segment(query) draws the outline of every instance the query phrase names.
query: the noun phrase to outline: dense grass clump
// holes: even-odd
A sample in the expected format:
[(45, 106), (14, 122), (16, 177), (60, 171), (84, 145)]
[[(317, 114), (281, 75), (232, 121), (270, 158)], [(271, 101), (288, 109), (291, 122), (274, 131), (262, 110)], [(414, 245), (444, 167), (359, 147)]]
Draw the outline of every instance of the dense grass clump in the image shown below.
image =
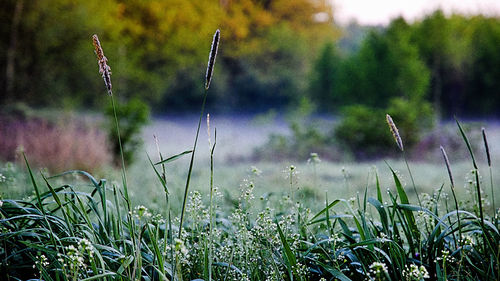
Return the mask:
[[(190, 182), (199, 133), (220, 34), (218, 30), (214, 36), (205, 85), (205, 92), (193, 149), (165, 158), (160, 151), (157, 164), (149, 158), (150, 165), (165, 196), (166, 208), (155, 214), (145, 206), (133, 206), (129, 196), (122, 148), (122, 184), (96, 179), (85, 171), (73, 170), (51, 178), (34, 173), (24, 156), (28, 173), (35, 195), (25, 200), (5, 199), (0, 202), (0, 279), (7, 280), (321, 280), (499, 280), (500, 237), (497, 210), (488, 213), (483, 205), (483, 182), (470, 144), (462, 127), (457, 123), (472, 159), (470, 189), (472, 195), (468, 202), (457, 202), (451, 165), (443, 147), (442, 151), (450, 180), (453, 201), (445, 194), (449, 187), (442, 185), (432, 194), (417, 194), (418, 204), (410, 202), (405, 186), (398, 173), (389, 166), (392, 178), (392, 185), (384, 192), (376, 173), (374, 185), (367, 185), (359, 196), (348, 199), (329, 199), (327, 194), (314, 213), (297, 195), (297, 168), (291, 165), (286, 170), (288, 189), (276, 195), (281, 199), (272, 201), (266, 195), (258, 198), (254, 195), (256, 178), (260, 171), (255, 168), (241, 186), (240, 195), (237, 199), (226, 198), (214, 184), (214, 158), (217, 138), (215, 131), (210, 131), (210, 165), (209, 194), (190, 190)], [(168, 164), (185, 155), (191, 156), (183, 198), (174, 197), (169, 187)], [(78, 175), (85, 179), (86, 184), (70, 182), (59, 184), (65, 175)], [(180, 214), (173, 214), (172, 204), (174, 200), (183, 202)], [(320, 158), (312, 153), (311, 160), (315, 168)], [(403, 140), (395, 133), (397, 144), (403, 149)], [(490, 168), (490, 184), (493, 189), (491, 161), (487, 161)], [(396, 125), (390, 117), (390, 127), (397, 133)], [(119, 123), (116, 119), (116, 130), (119, 137)], [(415, 183), (411, 176), (414, 191)]]

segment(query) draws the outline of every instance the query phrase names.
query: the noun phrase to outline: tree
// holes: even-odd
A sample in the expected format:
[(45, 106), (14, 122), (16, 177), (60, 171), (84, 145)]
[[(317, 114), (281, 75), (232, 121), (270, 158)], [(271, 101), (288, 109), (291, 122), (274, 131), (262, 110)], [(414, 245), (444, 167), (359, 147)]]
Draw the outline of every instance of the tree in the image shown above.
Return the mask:
[(489, 19), (479, 17), (472, 20), (475, 28), (471, 36), (472, 48), (473, 52), (471, 54), (472, 61), (470, 67), (470, 71), (468, 74), (465, 104), (464, 109), (469, 116), (479, 115), (493, 115), (500, 116), (498, 110), (500, 103), (500, 54), (499, 50), (500, 42), (500, 20), (491, 18)]
[(341, 101), (345, 104), (363, 104), (374, 107), (385, 108), (392, 97), (403, 97), (408, 100), (417, 101), (423, 100), (427, 92), (429, 81), (429, 72), (424, 62), (420, 59), (418, 49), (410, 42), (410, 27), (401, 17), (399, 19), (393, 21), (386, 31), (372, 30), (364, 40), (359, 51), (345, 60), (340, 67), (337, 85), (334, 90), (335, 99)]
[(327, 42), (320, 51), (319, 55), (313, 64), (312, 71), (310, 75), (310, 83), (309, 88), (313, 101), (318, 105), (320, 110), (327, 111), (325, 110), (333, 111), (338, 100), (334, 100), (334, 89), (338, 74), (340, 59), (335, 46), (332, 42)]

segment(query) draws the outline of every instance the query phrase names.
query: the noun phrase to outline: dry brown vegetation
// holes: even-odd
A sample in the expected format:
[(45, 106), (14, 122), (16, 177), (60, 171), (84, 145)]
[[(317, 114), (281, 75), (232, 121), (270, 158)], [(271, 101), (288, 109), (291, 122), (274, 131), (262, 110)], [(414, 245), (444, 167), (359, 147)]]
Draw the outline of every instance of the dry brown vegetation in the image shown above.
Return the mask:
[(7, 161), (19, 161), (22, 152), (25, 152), (31, 163), (36, 166), (46, 168), (54, 172), (58, 172), (70, 169), (81, 169), (89, 171), (94, 171), (110, 163), (112, 159), (106, 134), (100, 130), (97, 126), (71, 118), (56, 122), (52, 122), (38, 118), (19, 118), (0, 116), (0, 159)]

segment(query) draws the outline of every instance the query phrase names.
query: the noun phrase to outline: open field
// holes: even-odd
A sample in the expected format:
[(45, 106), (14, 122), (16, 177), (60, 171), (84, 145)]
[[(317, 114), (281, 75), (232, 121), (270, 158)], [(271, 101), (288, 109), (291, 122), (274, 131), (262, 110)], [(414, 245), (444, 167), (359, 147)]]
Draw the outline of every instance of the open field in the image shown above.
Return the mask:
[[(144, 131), (144, 151), (136, 162), (126, 169), (128, 182), (126, 188), (117, 169), (102, 170), (96, 179), (80, 172), (45, 180), (40, 173), (8, 164), (3, 166), (1, 220), (0, 240), (6, 246), (0, 252), (4, 259), (0, 267), (0, 275), (53, 280), (59, 276), (64, 280), (194, 280), (265, 280), (409, 280), (494, 280), (498, 273), (498, 219), (493, 210), (491, 192), (499, 194), (500, 175), (489, 169), (482, 155), (477, 154), (479, 175), (469, 159), (450, 154), (455, 184), (456, 202), (444, 162), (409, 162), (415, 182), (414, 187), (404, 161), (396, 158), (370, 162), (285, 161), (275, 162), (252, 161), (252, 150), (264, 143), (269, 132), (287, 134), (287, 127), (282, 123), (254, 123), (251, 118), (216, 118), (218, 137), (213, 159), (209, 155), (207, 136), (200, 137), (193, 172), (188, 174), (189, 155), (165, 165), (165, 174), (157, 164), (156, 171), (147, 160), (147, 155), (158, 162), (156, 145), (150, 136), (155, 133), (160, 139), (160, 150), (165, 157), (184, 151), (192, 145), (191, 119), (157, 120)], [(498, 131), (496, 126), (488, 126), (494, 167), (498, 166)], [(185, 181), (191, 175), (191, 182), (184, 211), (183, 204)], [(482, 203), (477, 202), (478, 191), (482, 192)], [(456, 216), (456, 206), (462, 215)]]
[[(282, 119), (269, 120), (265, 123), (260, 123), (252, 116), (235, 117), (225, 116), (211, 116), (211, 126), (217, 127), (217, 145), (215, 151), (215, 185), (233, 196), (238, 196), (240, 183), (252, 174), (252, 167), (256, 167), (263, 172), (256, 179), (256, 192), (259, 196), (267, 192), (288, 192), (289, 184), (285, 176), (288, 165), (296, 165), (298, 172), (297, 187), (307, 194), (305, 200), (311, 200), (311, 206), (315, 205), (314, 200), (323, 201), (326, 190), (331, 198), (350, 198), (363, 191), (366, 186), (373, 187), (375, 183), (375, 172), (378, 173), (381, 183), (385, 188), (390, 188), (393, 183), (388, 165), (400, 172), (403, 180), (407, 187), (411, 187), (411, 180), (404, 162), (401, 158), (364, 162), (347, 161), (337, 162), (322, 161), (314, 167), (304, 159), (300, 161), (286, 161), (273, 162), (252, 160), (252, 153), (254, 149), (265, 144), (270, 133), (289, 134), (289, 129)], [(164, 156), (176, 154), (190, 148), (195, 133), (193, 126), (197, 121), (195, 116), (157, 119), (144, 130), (143, 136), (146, 151), (153, 159), (157, 159), (157, 149), (152, 134), (158, 135), (160, 142), (160, 149)], [(431, 194), (444, 184), (446, 193), (449, 193), (449, 179), (441, 154), (437, 153), (432, 161), (419, 161), (409, 162), (419, 192)], [(199, 147), (197, 151), (192, 187), (206, 193), (209, 179), (209, 151), (206, 130), (206, 125), (202, 123)], [(459, 197), (467, 197), (465, 188), (472, 166), (466, 150), (459, 155), (448, 155), (450, 159)], [(186, 168), (189, 163), (187, 157), (167, 166), (171, 187), (181, 192), (184, 188)], [(488, 134), (493, 165), (500, 165), (500, 145), (500, 128), (495, 121), (485, 123)], [(132, 174), (150, 174), (140, 179), (153, 179), (153, 172), (143, 164), (148, 160), (140, 160), (131, 169)], [(487, 181), (489, 177), (484, 150), (475, 157), (481, 158), (480, 168), (483, 172), (483, 180)], [(161, 194), (162, 189), (154, 190), (155, 182), (140, 182), (137, 186), (149, 186), (153, 188), (148, 194)], [(141, 204), (148, 203), (148, 199), (143, 200), (139, 195), (137, 199)], [(494, 175), (494, 182), (500, 181), (499, 175)], [(500, 187), (496, 185), (495, 193), (500, 194)], [(410, 188), (409, 193), (412, 197), (414, 193)], [(491, 197), (489, 189), (486, 195)]]
[[(389, 166), (400, 173), (402, 181), (408, 189), (409, 196), (415, 199), (409, 174), (402, 158), (389, 159), (365, 162), (346, 161), (336, 162), (322, 161), (315, 165), (308, 163), (306, 158), (301, 161), (281, 160), (276, 162), (253, 160), (253, 150), (265, 144), (270, 133), (276, 133), (286, 135), (290, 133), (285, 121), (281, 119), (267, 119), (261, 121), (253, 116), (211, 116), (211, 126), (217, 128), (217, 143), (214, 157), (215, 167), (214, 184), (228, 197), (228, 202), (240, 195), (242, 184), (251, 177), (255, 182), (255, 193), (257, 197), (270, 195), (279, 198), (290, 190), (286, 169), (291, 165), (297, 166), (297, 177), (294, 185), (306, 205), (312, 208), (319, 208), (316, 203), (324, 201), (326, 191), (330, 198), (354, 198), (367, 187), (374, 192), (376, 172), (383, 188), (394, 188)], [(163, 190), (147, 160), (148, 154), (154, 161), (158, 160), (157, 148), (152, 135), (158, 136), (160, 149), (164, 157), (177, 154), (190, 148), (195, 134), (194, 125), (197, 121), (195, 116), (155, 118), (143, 131), (144, 146), (138, 154), (139, 158), (128, 170), (130, 194), (133, 205), (144, 205), (153, 210), (161, 211), (164, 206)], [(410, 161), (410, 167), (414, 177), (418, 192), (431, 194), (444, 185), (444, 192), (449, 193), (449, 178), (441, 154), (437, 153), (432, 161)], [(202, 122), (200, 137), (193, 172), (191, 190), (198, 190), (203, 194), (208, 194), (210, 174), (210, 160), (206, 124)], [(189, 157), (186, 156), (167, 165), (166, 170), (169, 187), (175, 199), (172, 206), (173, 210), (179, 211), (189, 164)], [(463, 151), (460, 155), (449, 155), (455, 180), (458, 197), (464, 199), (469, 196), (466, 189), (472, 167), (467, 151)], [(495, 121), (486, 123), (492, 158), (493, 167), (500, 166), (500, 138), (500, 128)], [(17, 169), (11, 174), (27, 183), (22, 186), (9, 186), (7, 180), (2, 191), (4, 197), (34, 194), (24, 170)], [(487, 185), (484, 196), (491, 201), (491, 191), (489, 187), (489, 172), (487, 168), (484, 151), (475, 156), (480, 159), (479, 166), (483, 180)], [(103, 177), (119, 185), (120, 179), (120, 171), (106, 168), (99, 177)], [(500, 182), (500, 175), (493, 172), (493, 182)], [(251, 171), (254, 167), (262, 172), (257, 176)], [(500, 186), (495, 184), (495, 193), (500, 195)], [(203, 200), (209, 200), (206, 195)]]

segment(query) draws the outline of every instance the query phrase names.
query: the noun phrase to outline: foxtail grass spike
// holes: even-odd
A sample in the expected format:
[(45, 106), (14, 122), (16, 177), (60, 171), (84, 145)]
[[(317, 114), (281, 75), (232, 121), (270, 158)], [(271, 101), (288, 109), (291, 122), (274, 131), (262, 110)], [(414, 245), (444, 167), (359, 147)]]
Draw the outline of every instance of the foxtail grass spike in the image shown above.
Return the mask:
[(487, 157), (487, 162), (489, 167), (490, 179), (491, 192), (492, 204), (493, 210), (495, 214), (496, 212), (496, 206), (495, 202), (494, 189), (492, 172), (491, 159), (489, 147), (485, 130), (484, 126), (482, 129), (482, 133), (485, 149)]
[(97, 35), (95, 33), (92, 37), (93, 43), (98, 60), (99, 70), (99, 72), (102, 76), (109, 95), (112, 95), (112, 90), (111, 77), (110, 79), (111, 73), (111, 69), (107, 64), (107, 59), (104, 55), (100, 42)]
[(485, 130), (485, 128), (482, 128), (482, 135), (486, 152), (487, 158), (488, 166), (491, 167), (491, 160), (489, 147)]
[(217, 29), (214, 35), (211, 47), (211, 51), (210, 51), (208, 64), (206, 74), (205, 90), (208, 90), (211, 80), (213, 72), (215, 62), (219, 43), (220, 37), (220, 31), (221, 30)]
[(404, 151), (403, 143), (398, 130), (390, 115), (388, 114), (386, 114), (386, 120), (389, 126), (391, 132), (397, 144), (398, 148), (402, 151)]
[(443, 156), (448, 173), (450, 180), (452, 188), (454, 188), (455, 187), (453, 178), (451, 168), (449, 161), (449, 160), (445, 151), (443, 147), (441, 146), (440, 145), (440, 149)]
[[(443, 146), (439, 146), (444, 159), (445, 164), (447, 168), (448, 173), (450, 180), (451, 185), (451, 189), (454, 201), (457, 214), (459, 237), (458, 243), (463, 243), (461, 242), (462, 236), (462, 230), (460, 218), (459, 211), (458, 201), (455, 192), (455, 186), (452, 174), (451, 167), (449, 160)], [(453, 234), (453, 238), (458, 248), (457, 240), (456, 240), (454, 235)]]

